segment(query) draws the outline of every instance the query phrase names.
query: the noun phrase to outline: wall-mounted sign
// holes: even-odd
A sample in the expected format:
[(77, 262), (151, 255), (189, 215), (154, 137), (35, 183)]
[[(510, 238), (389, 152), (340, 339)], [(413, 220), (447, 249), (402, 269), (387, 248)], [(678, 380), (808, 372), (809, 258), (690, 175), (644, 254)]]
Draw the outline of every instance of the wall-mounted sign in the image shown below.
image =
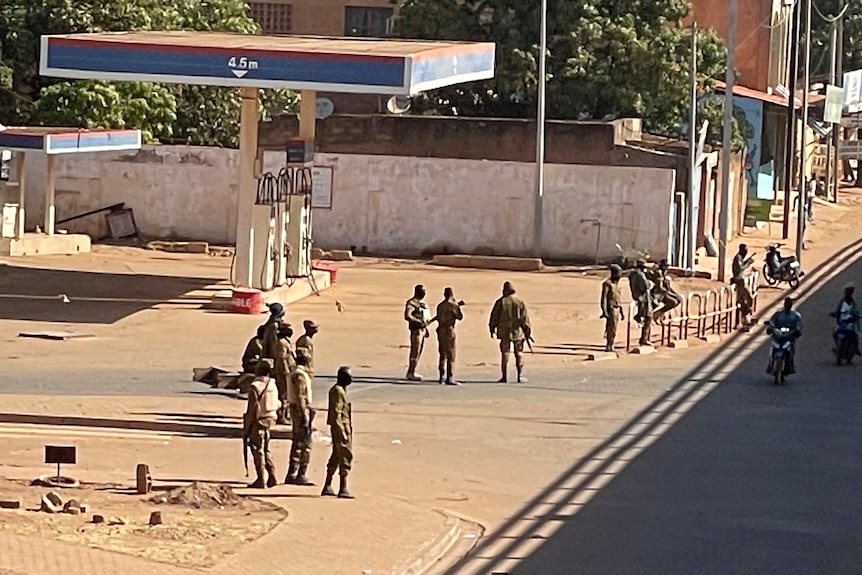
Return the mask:
[(333, 172), (333, 168), (325, 166), (316, 166), (312, 168), (312, 190), (311, 207), (314, 209), (332, 209)]

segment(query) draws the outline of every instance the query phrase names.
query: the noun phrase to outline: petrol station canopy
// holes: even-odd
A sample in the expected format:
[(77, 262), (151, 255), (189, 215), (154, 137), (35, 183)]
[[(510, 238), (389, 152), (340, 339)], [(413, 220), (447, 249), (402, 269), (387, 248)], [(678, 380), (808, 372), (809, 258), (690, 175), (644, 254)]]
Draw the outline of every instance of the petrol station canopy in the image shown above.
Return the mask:
[(262, 36), (220, 33), (179, 31), (175, 32), (137, 32), (95, 33), (43, 36), (40, 69), (42, 76), (75, 79), (90, 79), (114, 81), (145, 81), (232, 87), (265, 88), (411, 96), (427, 90), (467, 82), (494, 78), (495, 47), (494, 43), (473, 43), (354, 38), (332, 38), (297, 36)]
[(91, 152), (103, 152), (141, 149), (141, 130), (86, 130), (74, 128), (30, 127), (8, 127), (0, 131), (0, 149), (4, 149), (22, 152), (43, 152), (50, 155)]

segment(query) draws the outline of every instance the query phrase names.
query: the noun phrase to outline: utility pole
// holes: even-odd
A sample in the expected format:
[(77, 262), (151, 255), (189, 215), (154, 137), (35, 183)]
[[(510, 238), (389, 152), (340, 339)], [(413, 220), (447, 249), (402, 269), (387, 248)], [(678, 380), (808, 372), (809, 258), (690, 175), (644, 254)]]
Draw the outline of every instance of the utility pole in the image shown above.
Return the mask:
[(796, 139), (796, 120), (795, 103), (796, 81), (798, 73), (799, 32), (801, 15), (800, 5), (802, 0), (796, 0), (794, 3), (791, 29), (789, 42), (790, 48), (790, 58), (788, 74), (788, 90), (789, 94), (787, 111), (785, 153), (784, 193), (782, 239), (789, 239), (792, 201), (792, 184), (794, 171)]
[(806, 0), (805, 31), (804, 63), (801, 134), (799, 179), (797, 224), (796, 255), (801, 265), (807, 212), (807, 198), (808, 194), (806, 173), (807, 153), (807, 135), (810, 71), (810, 60), (812, 20), (812, 0)]
[(692, 23), (691, 84), (689, 126), (689, 195), (687, 205), (687, 219), (688, 223), (685, 265), (687, 269), (693, 270), (695, 263), (695, 253), (697, 248), (698, 212), (697, 208), (700, 190), (696, 188), (696, 184), (699, 180), (695, 175), (697, 164), (697, 46), (698, 33), (697, 23)]
[(734, 58), (736, 29), (738, 6), (738, 0), (729, 0), (729, 7), (728, 28), (726, 42), (727, 49), (726, 78), (723, 129), (721, 174), (722, 178), (720, 222), (719, 222), (718, 261), (718, 281), (726, 282), (727, 240), (729, 235), (731, 202), (730, 201), (730, 170), (732, 139), (733, 109), (733, 90), (735, 81)]
[[(831, 158), (834, 183), (834, 190), (829, 196), (833, 202), (838, 202), (838, 196), (840, 187), (839, 176), (839, 148), (840, 146), (843, 122), (833, 126), (832, 139), (832, 145), (834, 152), (834, 157)], [(837, 30), (836, 49), (834, 62), (835, 70), (835, 79), (832, 84), (843, 88), (843, 71), (844, 33), (843, 29), (844, 23), (844, 13), (842, 12), (840, 17), (837, 22)]]
[[(826, 168), (826, 194), (827, 198), (833, 197), (833, 191), (832, 180), (837, 178), (837, 167), (833, 170), (833, 152), (837, 155), (837, 146), (836, 137), (840, 127), (840, 123), (832, 125), (832, 131), (827, 141)], [(838, 20), (831, 21), (830, 64), (830, 72), (829, 85), (836, 85), (838, 44)], [(837, 188), (837, 179), (836, 181), (836, 190)]]
[(537, 176), (536, 181), (537, 186), (534, 207), (534, 224), (533, 249), (535, 257), (541, 258), (543, 251), (543, 210), (544, 186), (545, 136), (546, 104), (547, 28), (548, 0), (541, 0), (541, 25), (539, 65), (537, 126), (536, 163)]

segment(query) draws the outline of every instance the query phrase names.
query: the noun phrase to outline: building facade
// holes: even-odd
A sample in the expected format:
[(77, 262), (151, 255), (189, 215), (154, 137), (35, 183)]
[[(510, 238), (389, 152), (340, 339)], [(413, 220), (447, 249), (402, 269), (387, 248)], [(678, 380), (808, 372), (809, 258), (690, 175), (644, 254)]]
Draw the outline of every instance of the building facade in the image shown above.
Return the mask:
[(391, 33), (397, 4), (392, 0), (267, 0), (248, 2), (251, 16), (260, 24), (265, 34), (290, 34), (332, 36), (382, 37)]
[[(736, 83), (747, 88), (770, 93), (779, 85), (788, 85), (789, 40), (792, 22), (793, 0), (751, 0), (739, 3), (737, 17), (735, 60), (735, 67), (739, 74)], [(727, 37), (729, 0), (690, 0), (691, 6), (690, 21), (695, 21), (701, 29), (714, 29), (723, 39)]]

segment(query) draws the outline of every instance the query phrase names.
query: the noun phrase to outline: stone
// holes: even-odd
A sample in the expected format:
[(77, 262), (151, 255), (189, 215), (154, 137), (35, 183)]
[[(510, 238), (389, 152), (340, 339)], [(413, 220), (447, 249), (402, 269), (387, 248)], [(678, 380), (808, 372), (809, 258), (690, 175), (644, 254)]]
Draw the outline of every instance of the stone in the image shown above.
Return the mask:
[(88, 509), (88, 505), (85, 503), (80, 503), (80, 509), (82, 514), (85, 513), (87, 513)]
[(353, 261), (353, 254), (351, 250), (330, 250), (328, 259), (331, 261)]
[(587, 361), (603, 361), (617, 359), (618, 357), (617, 352), (607, 352), (604, 351), (600, 352), (593, 352), (589, 353), (587, 357)]
[(689, 347), (688, 345), (688, 341), (686, 340), (673, 340), (669, 342), (668, 346), (675, 349), (684, 349)]
[(14, 510), (22, 508), (22, 502), (20, 499), (16, 500), (9, 499), (0, 500), (0, 509)]
[(79, 515), (83, 512), (80, 502), (74, 499), (68, 500), (63, 507), (63, 512), (67, 514), (75, 515)]
[(127, 525), (128, 523), (129, 522), (125, 519), (121, 517), (110, 517), (108, 520), (108, 524), (111, 525)]
[(645, 345), (639, 346), (633, 348), (631, 352), (632, 354), (641, 355), (647, 355), (656, 353), (656, 348), (650, 345)]
[(707, 334), (701, 338), (704, 342), (712, 344), (713, 343), (720, 343), (721, 341), (721, 336), (717, 334)]
[(62, 512), (63, 508), (63, 503), (61, 497), (55, 492), (50, 492), (42, 496), (41, 502), (40, 511), (53, 514)]
[(105, 523), (105, 517), (102, 515), (98, 514), (94, 514), (92, 518), (92, 523), (97, 524)]
[(149, 525), (154, 526), (163, 524), (163, 517), (161, 511), (153, 511), (150, 516)]

